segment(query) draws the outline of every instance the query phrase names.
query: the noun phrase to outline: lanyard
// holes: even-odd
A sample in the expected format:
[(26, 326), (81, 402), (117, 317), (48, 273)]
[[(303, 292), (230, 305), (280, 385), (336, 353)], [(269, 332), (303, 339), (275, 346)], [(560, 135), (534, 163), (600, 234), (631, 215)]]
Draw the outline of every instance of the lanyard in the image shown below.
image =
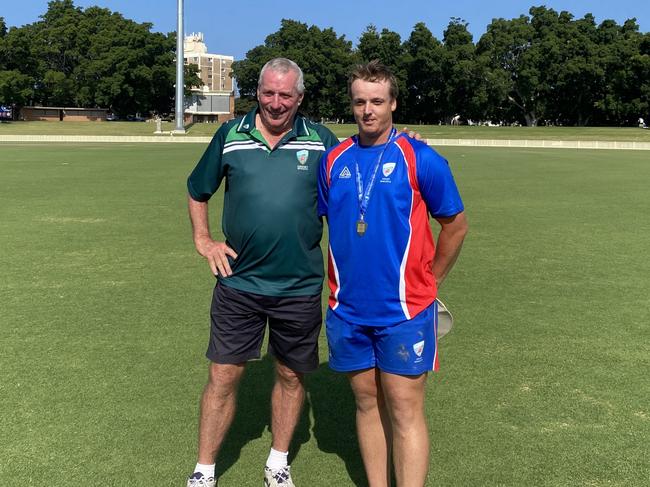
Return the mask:
[[(359, 208), (359, 221), (364, 222), (366, 213), (376, 178), (377, 172), (382, 160), (384, 153), (388, 147), (396, 137), (397, 133), (396, 129), (392, 128), (387, 141), (379, 156), (372, 172), (371, 177), (364, 191), (364, 187), (361, 174), (358, 163), (355, 161), (356, 178)], [(362, 150), (358, 144), (358, 137), (356, 141), (357, 150)]]

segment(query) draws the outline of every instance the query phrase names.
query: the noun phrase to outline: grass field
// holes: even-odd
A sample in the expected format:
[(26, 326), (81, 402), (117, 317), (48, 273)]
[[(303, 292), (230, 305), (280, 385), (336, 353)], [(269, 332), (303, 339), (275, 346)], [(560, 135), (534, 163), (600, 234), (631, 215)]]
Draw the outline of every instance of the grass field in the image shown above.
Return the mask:
[[(425, 138), (497, 139), (501, 140), (508, 139), (519, 140), (523, 139), (536, 140), (559, 140), (608, 141), (612, 140), (644, 142), (650, 142), (650, 131), (636, 128), (587, 127), (511, 127), (413, 125), (409, 127), (416, 130)], [(13, 122), (0, 124), (0, 134), (13, 135), (17, 134), (32, 135), (131, 135), (143, 136), (152, 135), (156, 128), (154, 123), (144, 122)], [(187, 136), (212, 136), (220, 124), (191, 124), (187, 129)], [(356, 124), (329, 124), (327, 125), (338, 137), (346, 137), (356, 132)], [(165, 122), (162, 128), (164, 132), (175, 129), (174, 123)], [(169, 135), (159, 135), (164, 138)]]
[[(650, 475), (650, 365), (649, 160), (645, 152), (444, 148), (464, 197), (471, 228), (461, 258), (440, 294), (457, 319), (455, 329), (441, 341), (441, 372), (429, 378), (427, 402), (432, 448), (429, 486), (647, 486)], [(179, 486), (194, 465), (198, 400), (205, 380), (209, 306), (213, 278), (192, 246), (185, 202), (185, 178), (204, 148), (200, 145), (35, 145), (1, 144), (0, 173), (0, 371), (0, 486), (36, 485)], [(328, 371), (326, 345), (322, 339), (321, 368), (308, 379), (309, 399), (292, 448), (294, 475), (298, 487), (365, 486), (354, 430), (352, 397), (345, 379)], [(270, 442), (268, 401), (272, 378), (270, 359), (250, 363), (240, 393), (238, 415), (218, 463), (222, 487), (258, 486)], [(212, 201), (213, 228), (218, 229), (220, 196)]]

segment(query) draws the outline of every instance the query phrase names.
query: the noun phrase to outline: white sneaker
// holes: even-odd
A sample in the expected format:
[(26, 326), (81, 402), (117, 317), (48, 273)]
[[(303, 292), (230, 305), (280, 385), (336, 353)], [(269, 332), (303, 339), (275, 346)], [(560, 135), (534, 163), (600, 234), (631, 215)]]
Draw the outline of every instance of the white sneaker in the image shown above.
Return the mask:
[(295, 487), (291, 477), (290, 466), (287, 466), (280, 469), (272, 470), (265, 466), (264, 473), (264, 487)]
[(203, 474), (199, 472), (194, 472), (187, 480), (186, 487), (217, 487), (217, 480), (212, 477), (206, 478)]

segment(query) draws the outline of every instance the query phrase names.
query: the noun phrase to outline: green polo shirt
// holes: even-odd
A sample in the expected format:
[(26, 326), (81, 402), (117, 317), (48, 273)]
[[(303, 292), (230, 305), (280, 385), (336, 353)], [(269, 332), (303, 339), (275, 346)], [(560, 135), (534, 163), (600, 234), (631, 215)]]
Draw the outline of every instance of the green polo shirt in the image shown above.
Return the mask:
[(323, 266), (320, 242), (322, 235), (322, 221), (317, 215), (317, 177), (320, 158), (327, 149), (339, 142), (330, 130), (299, 115), (295, 119), (292, 130), (273, 148), (269, 146), (255, 126), (256, 109), (244, 116), (226, 123), (219, 129), (188, 179), (187, 185), (190, 196), (196, 201), (207, 201), (218, 189), (224, 178), (226, 183), (222, 221), (222, 227), (227, 243), (239, 256), (231, 265), (234, 275), (220, 279), (223, 284), (239, 290), (269, 296), (306, 296), (321, 293), (323, 278)]

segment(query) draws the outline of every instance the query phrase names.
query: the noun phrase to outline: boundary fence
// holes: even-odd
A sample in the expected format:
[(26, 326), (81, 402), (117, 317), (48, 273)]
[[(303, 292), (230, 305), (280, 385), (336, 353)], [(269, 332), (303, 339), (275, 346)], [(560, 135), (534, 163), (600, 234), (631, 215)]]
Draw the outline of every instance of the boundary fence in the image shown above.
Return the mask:
[[(578, 149), (633, 150), (650, 150), (650, 142), (620, 141), (570, 141), (548, 140), (509, 140), (487, 139), (425, 139), (427, 144), (433, 146), (491, 147), (500, 148), (537, 148)], [(208, 144), (212, 137), (172, 136), (82, 136), (60, 135), (0, 135), (0, 142), (39, 143), (186, 143)]]

